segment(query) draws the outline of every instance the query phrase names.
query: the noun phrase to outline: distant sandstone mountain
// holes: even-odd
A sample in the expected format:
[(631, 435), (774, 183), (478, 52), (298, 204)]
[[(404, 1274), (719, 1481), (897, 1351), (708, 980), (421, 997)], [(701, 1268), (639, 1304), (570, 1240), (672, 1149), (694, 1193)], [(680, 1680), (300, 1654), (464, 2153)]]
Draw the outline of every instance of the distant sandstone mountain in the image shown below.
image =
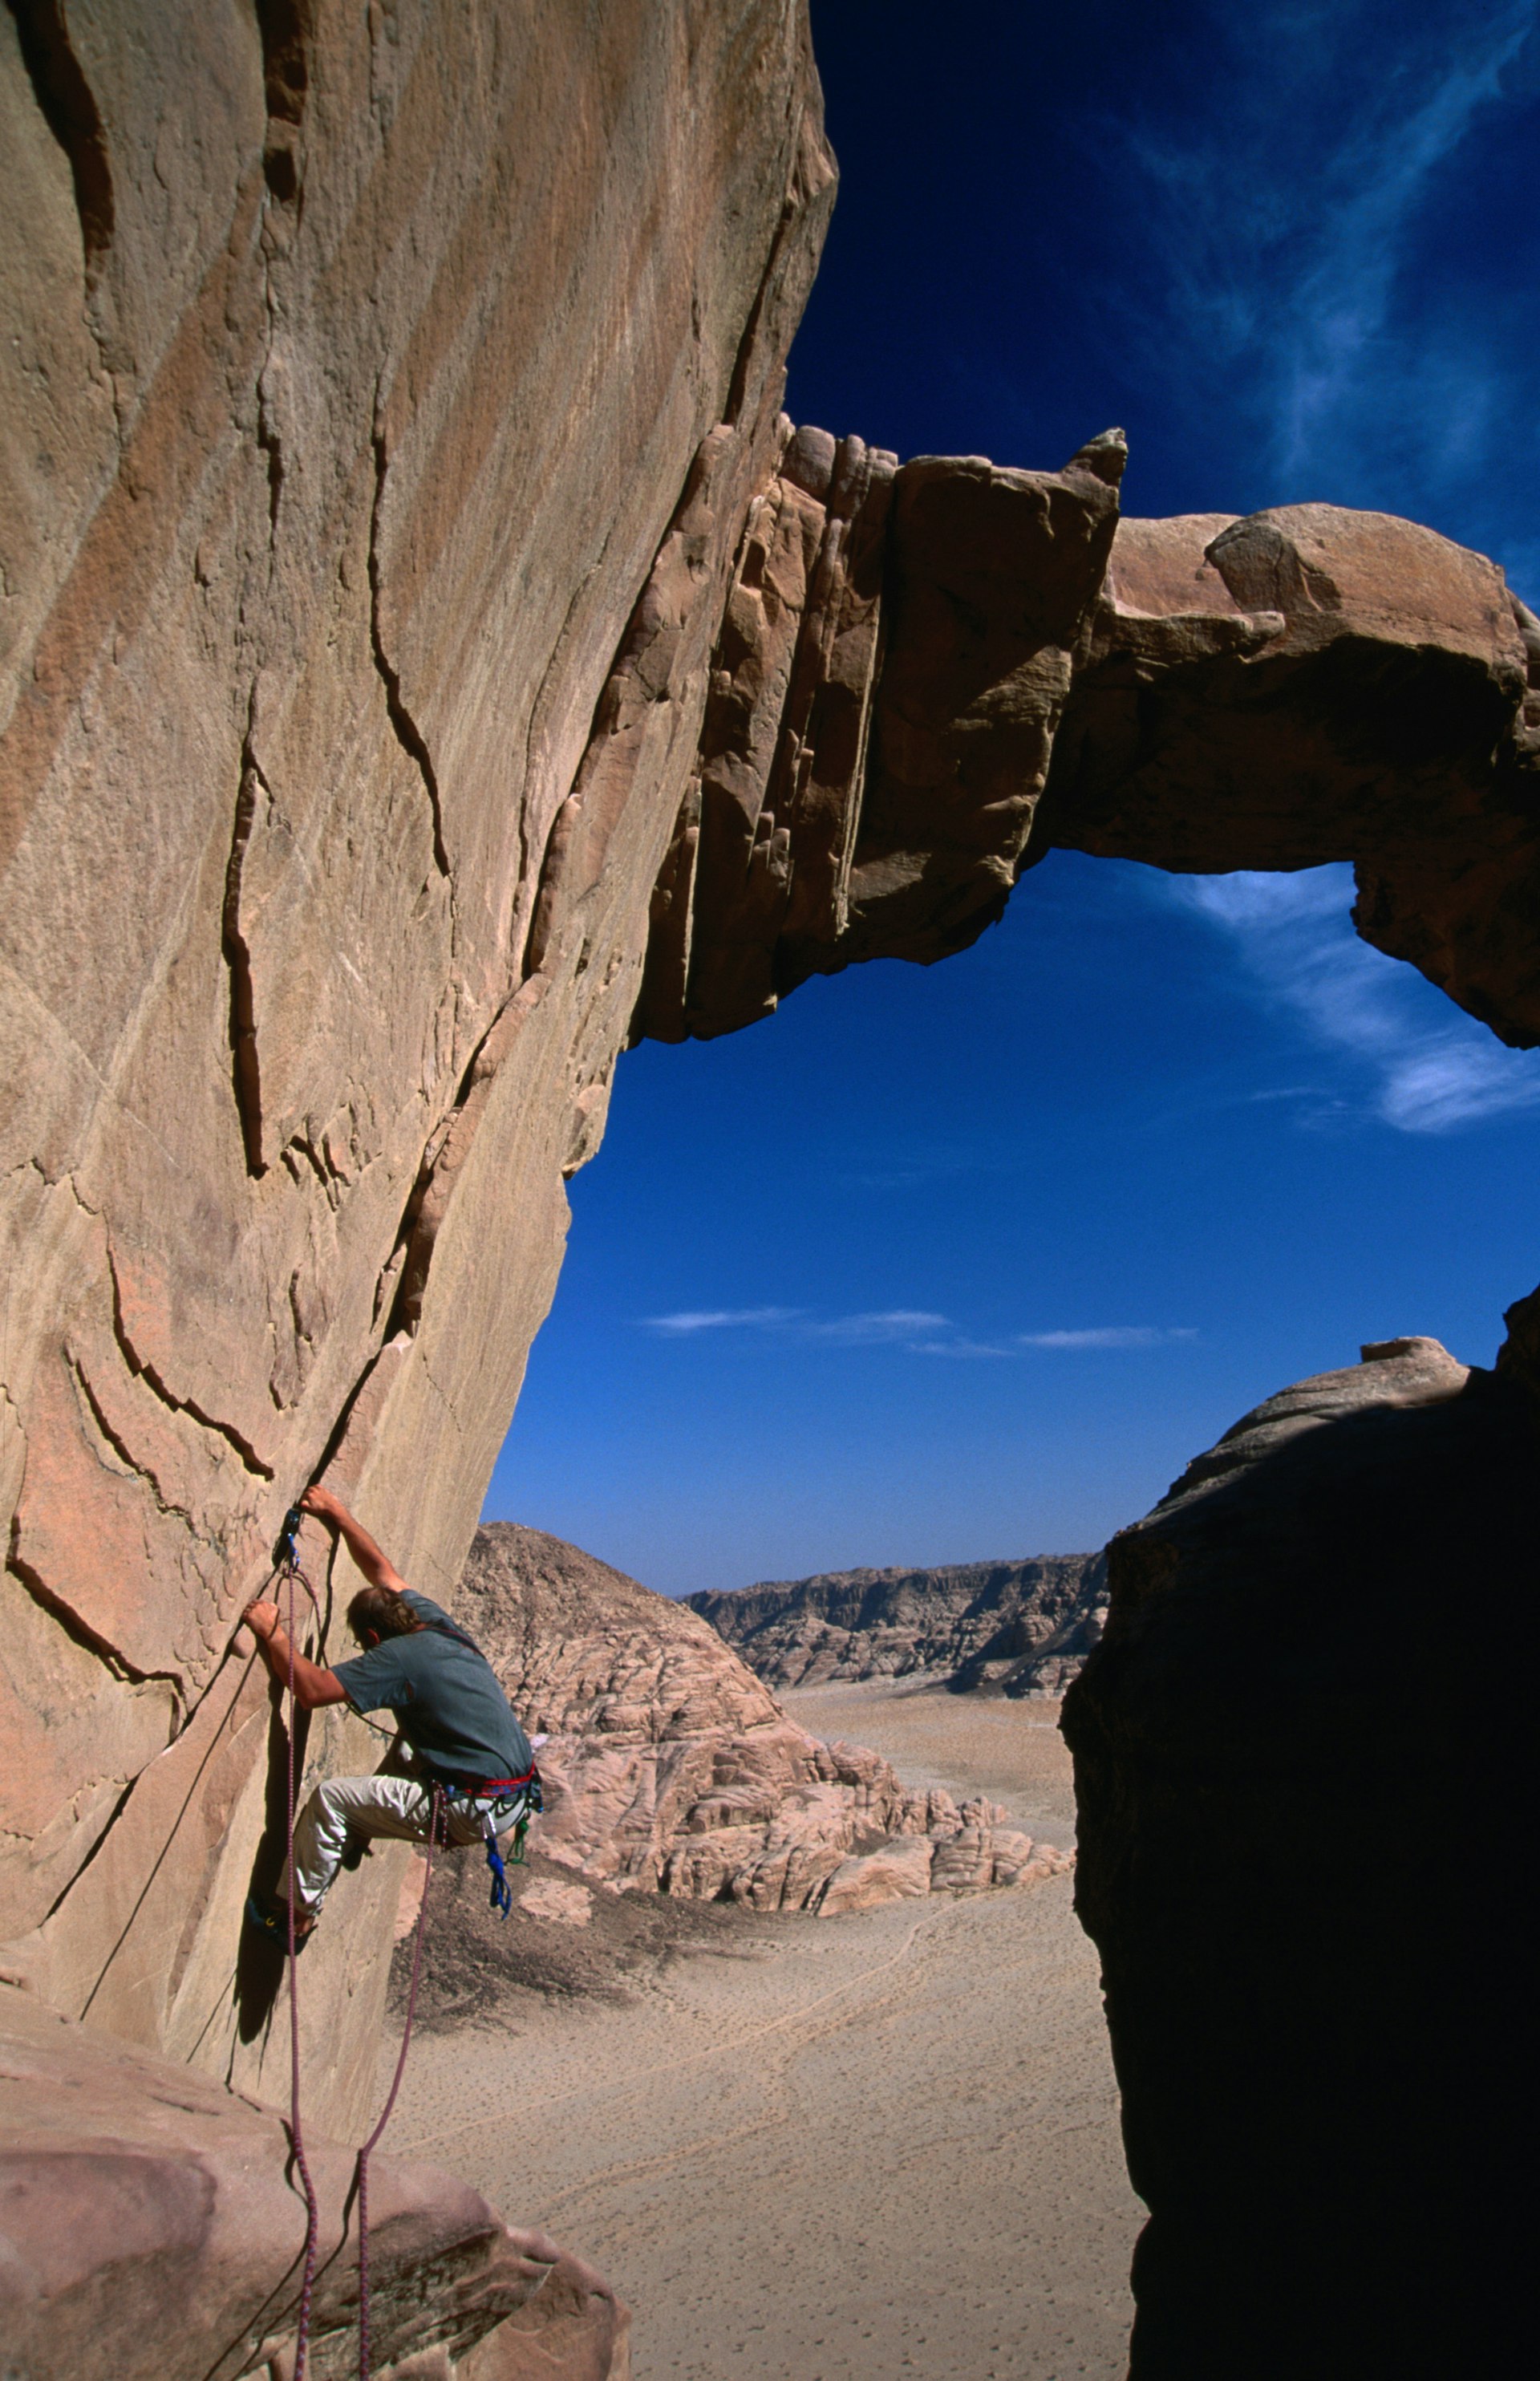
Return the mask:
[(1062, 1692), (1101, 1635), (1106, 1613), (1106, 1559), (1100, 1552), (911, 1569), (860, 1569), (727, 1591), (703, 1591), (685, 1599), (766, 1683), (783, 1688), (934, 1672), (956, 1691), (1002, 1692), (1014, 1697)]
[(807, 1908), (825, 1915), (939, 1889), (972, 1891), (1056, 1874), (1069, 1859), (1012, 1828), (1003, 1809), (980, 1798), (958, 1806), (945, 1791), (908, 1792), (886, 1760), (862, 1746), (821, 1743), (788, 1717), (766, 1687), (700, 1617), (565, 1542), (531, 1528), (499, 1522), (479, 1530), (450, 1608), (480, 1642), (528, 1728), (549, 1737), (538, 1754), (548, 1803), (538, 1830), (541, 1850), (596, 1885), (739, 1901), (755, 1909)]

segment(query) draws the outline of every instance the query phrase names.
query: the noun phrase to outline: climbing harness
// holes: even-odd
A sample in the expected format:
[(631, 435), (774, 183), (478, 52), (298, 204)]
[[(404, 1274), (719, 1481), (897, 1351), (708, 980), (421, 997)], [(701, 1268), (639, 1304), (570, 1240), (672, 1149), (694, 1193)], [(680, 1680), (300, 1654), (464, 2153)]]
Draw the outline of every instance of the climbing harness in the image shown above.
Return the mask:
[[(511, 1911), (512, 1895), (497, 1838), (513, 1825), (514, 1839), (508, 1861), (515, 1866), (525, 1863), (525, 1841), (532, 1818), (544, 1808), (538, 1768), (533, 1764), (519, 1778), (464, 1781), (435, 1781), (448, 1801), (488, 1801), (494, 1806), (483, 1814), (483, 1826), (486, 1861), (492, 1877), (489, 1908), (505, 1920)], [(518, 1801), (517, 1817), (497, 1817), (498, 1811)]]

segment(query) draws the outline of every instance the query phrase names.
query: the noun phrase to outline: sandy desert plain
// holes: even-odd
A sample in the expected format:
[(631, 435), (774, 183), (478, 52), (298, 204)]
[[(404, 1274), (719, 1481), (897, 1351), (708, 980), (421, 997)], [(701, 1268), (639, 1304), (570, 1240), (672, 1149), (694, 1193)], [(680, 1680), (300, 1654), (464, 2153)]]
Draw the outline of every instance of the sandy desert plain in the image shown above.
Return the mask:
[[(680, 1909), (678, 1935), (609, 1988), (551, 1993), (518, 1984), (454, 2015), (440, 2009), (415, 2042), (389, 2148), (446, 2163), (493, 2197), (512, 2220), (547, 2226), (602, 2269), (633, 2308), (635, 2381), (1112, 2381), (1126, 2369), (1130, 2254), (1143, 2213), (1124, 2172), (1094, 1950), (1074, 1919), (1069, 1875), (987, 1895), (906, 1901), (834, 1920)], [(813, 1733), (875, 1746), (910, 1783), (990, 1793), (1036, 1838), (1072, 1843), (1075, 1808), (1057, 1703), (966, 1698), (883, 1680), (784, 1693), (787, 1710)], [(578, 1927), (516, 1910), (511, 1927), (577, 1953)], [(537, 1861), (524, 1890), (556, 1908), (564, 1891)]]

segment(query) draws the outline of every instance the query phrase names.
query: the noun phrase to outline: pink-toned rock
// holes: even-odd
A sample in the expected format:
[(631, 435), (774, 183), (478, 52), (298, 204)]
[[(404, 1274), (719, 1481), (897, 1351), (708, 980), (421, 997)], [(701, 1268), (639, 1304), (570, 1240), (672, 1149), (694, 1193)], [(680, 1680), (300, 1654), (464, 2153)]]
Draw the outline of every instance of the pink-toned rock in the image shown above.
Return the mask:
[[(803, 8), (764, 0), (725, 12), (619, 0), (601, 13), (409, 0), (386, 9), (109, 0), (92, 9), (0, 10), (0, 109), (13, 239), (0, 258), (0, 571), (9, 591), (0, 634), (0, 1177), (5, 1572), (0, 1934), (58, 2004), (260, 2086), (280, 2045), (238, 1974), (241, 1902), (270, 1846), (275, 1747), (265, 1688), (229, 1646), (286, 1506), (324, 1459), (410, 1579), (433, 1593), (456, 1578), (561, 1256), (567, 1175), (594, 1148), (640, 986), (652, 888), (696, 757), (711, 662), (748, 511), (780, 454), (782, 369), (834, 194)], [(367, 2097), (400, 1862), (373, 1861), (308, 1958), (317, 1984), (303, 2053), (318, 2105), (351, 2120)], [(363, 1766), (374, 1740), (333, 1718), (310, 1728), (312, 1768)]]
[(849, 1857), (832, 1873), (816, 1904), (818, 1914), (825, 1917), (864, 1911), (898, 1899), (923, 1896), (932, 1890), (933, 1845), (928, 1838), (910, 1836), (892, 1840), (871, 1852)]
[[(49, 2381), (243, 2381), (291, 2370), (305, 2214), (283, 2121), (257, 2102), (76, 2025), (13, 1989), (0, 1986), (0, 2325), (6, 2370)], [(370, 2167), (371, 2334), (379, 2381), (627, 2381), (629, 2315), (595, 2273), (539, 2232), (509, 2228), (478, 2193), (434, 2167), (375, 2157)], [(320, 2381), (337, 2381), (356, 2369), (358, 2283), (353, 2152), (307, 2132), (306, 2152), (321, 2210), (310, 2368)]]
[[(703, 1618), (562, 1541), (519, 1525), (495, 1523), (479, 1531), (452, 1606), (483, 1644), (526, 1724), (548, 1737), (539, 1754), (547, 1802), (538, 1831), (541, 1850), (593, 1884), (737, 1902), (755, 1910), (825, 1908), (840, 1877), (835, 1907), (868, 1907), (897, 1893), (926, 1890), (932, 1849), (971, 1824), (988, 1829), (1006, 1818), (996, 1805), (906, 1789), (882, 1755), (851, 1742), (822, 1743), (788, 1719), (772, 1695)], [(984, 1890), (996, 1881), (991, 1857), (959, 1869), (951, 1889)]]

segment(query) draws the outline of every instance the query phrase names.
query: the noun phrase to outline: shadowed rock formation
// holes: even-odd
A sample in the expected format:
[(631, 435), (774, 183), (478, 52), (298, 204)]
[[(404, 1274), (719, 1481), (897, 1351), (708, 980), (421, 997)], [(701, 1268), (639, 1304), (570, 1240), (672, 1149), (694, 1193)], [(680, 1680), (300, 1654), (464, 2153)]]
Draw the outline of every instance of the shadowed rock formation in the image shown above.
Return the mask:
[(1152, 2211), (1134, 2259), (1136, 2381), (1437, 2375), (1517, 2369), (1528, 2334), (1526, 2165), (1527, 1922), (1513, 1891), (1527, 1857), (1536, 1461), (1534, 1408), (1505, 1374), (1468, 1374), (1433, 1340), (1366, 1347), (1363, 1365), (1309, 1379), (1268, 1400), (1195, 1461), (1150, 1516), (1111, 1542), (1109, 1625), (1064, 1706), (1079, 1802), (1078, 1909), (1100, 1949), (1131, 2180)]
[(1013, 1829), (1003, 1808), (978, 1797), (958, 1806), (946, 1791), (907, 1792), (885, 1758), (854, 1743), (824, 1744), (789, 1719), (768, 1690), (702, 1618), (561, 1540), (515, 1524), (495, 1523), (478, 1531), (453, 1606), (482, 1645), (528, 1728), (550, 1735), (539, 1756), (548, 1803), (538, 1831), (541, 1850), (593, 1883), (768, 1909), (810, 1909), (825, 1915), (935, 1890), (976, 1891), (1059, 1873), (1070, 1859)]
[(958, 1692), (1002, 1692), (1008, 1695), (1057, 1694), (1076, 1673), (1101, 1632), (1106, 1609), (1106, 1560), (1098, 1554), (911, 1569), (864, 1569), (727, 1591), (702, 1591), (686, 1599), (769, 1685), (791, 1688), (836, 1681), (930, 1674)]
[[(267, 2381), (292, 2369), (305, 2208), (291, 2165), (287, 2129), (273, 2112), (184, 2069), (113, 2044), (0, 1984), (0, 2198), (6, 2253), (0, 2260), (0, 2329), (7, 2372), (44, 2381)], [(372, 2367), (380, 2381), (623, 2381), (629, 2374), (629, 2314), (589, 2268), (538, 2232), (510, 2230), (477, 2192), (434, 2167), (372, 2161), (370, 2252)], [(324, 2381), (357, 2372), (359, 2285), (353, 2153), (312, 2135), (306, 2147), (322, 2214), (309, 2371)]]

